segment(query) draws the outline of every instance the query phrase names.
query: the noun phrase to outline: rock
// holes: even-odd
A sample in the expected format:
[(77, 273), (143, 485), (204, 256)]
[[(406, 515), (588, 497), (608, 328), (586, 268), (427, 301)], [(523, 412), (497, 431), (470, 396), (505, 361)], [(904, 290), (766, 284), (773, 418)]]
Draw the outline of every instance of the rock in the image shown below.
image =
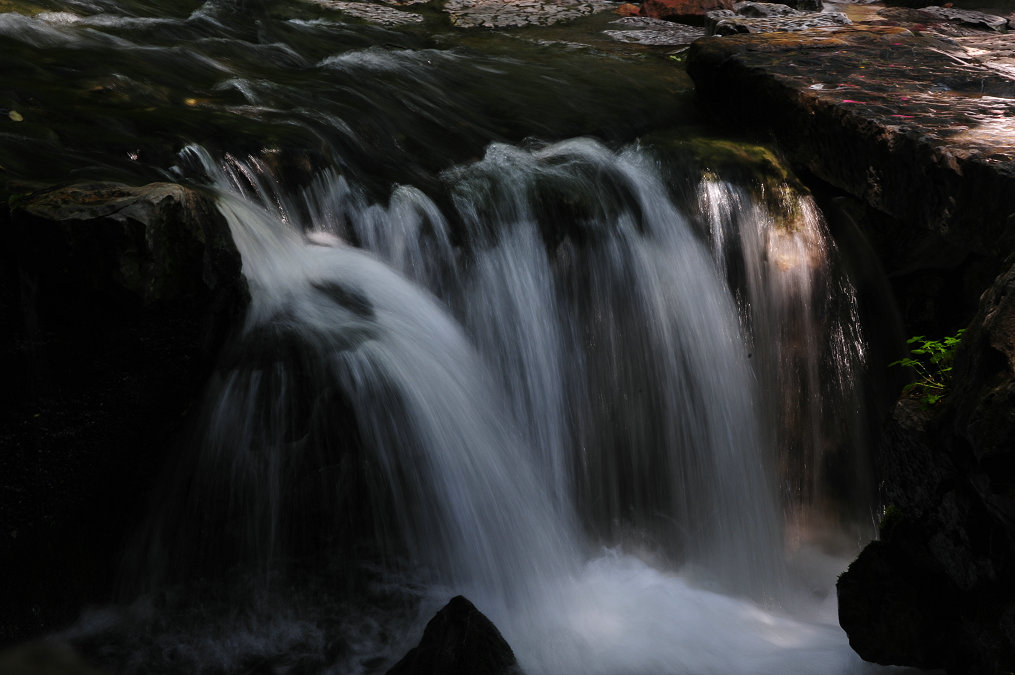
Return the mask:
[(640, 16), (640, 7), (637, 5), (629, 3), (624, 3), (615, 9), (614, 13), (622, 17)]
[(813, 29), (846, 26), (852, 23), (846, 15), (840, 12), (803, 12), (781, 4), (744, 2), (738, 4), (735, 11), (721, 10), (710, 12), (706, 15), (705, 27), (707, 35), (733, 35), (741, 33), (762, 33), (807, 31)]
[(137, 188), (109, 182), (59, 187), (14, 199), (12, 211), (4, 215), (4, 247), (17, 274), (4, 274), (3, 296), (7, 335), (0, 342), (0, 355), (7, 381), (0, 417), (0, 475), (5, 489), (0, 492), (0, 510), (17, 528), (0, 536), (0, 594), (10, 611), (0, 623), (0, 642), (25, 640), (72, 618), (82, 605), (109, 597), (120, 544), (143, 510), (149, 485), (190, 405), (195, 402), (229, 333), (240, 323), (249, 295), (228, 226), (207, 196), (179, 185), (157, 183)]
[(103, 675), (104, 672), (92, 667), (83, 661), (69, 644), (49, 641), (40, 641), (20, 645), (0, 653), (0, 673), (7, 675)]
[(733, 5), (732, 0), (645, 0), (641, 7), (641, 16), (672, 21), (696, 24), (703, 24), (707, 13), (711, 11), (726, 9), (731, 11)]
[(786, 4), (762, 2), (754, 2), (747, 1), (743, 2), (737, 2), (734, 6), (734, 14), (738, 16), (754, 18), (765, 18), (800, 15), (805, 13)]
[[(394, 26), (418, 24), (423, 23), (424, 17), (420, 14), (404, 11), (383, 5), (368, 2), (339, 0), (308, 0), (313, 3), (326, 8), (339, 11), (349, 16), (379, 25)], [(387, 4), (416, 4), (417, 0), (409, 0), (404, 2), (391, 2)]]
[(741, 124), (772, 131), (793, 163), (821, 181), (861, 200), (891, 220), (891, 229), (865, 228), (891, 277), (903, 285), (910, 276), (929, 269), (942, 272), (940, 289), (912, 287), (936, 311), (940, 292), (952, 294), (951, 311), (971, 317), (980, 293), (998, 272), (1006, 251), (1015, 250), (1015, 231), (1006, 224), (1015, 211), (1015, 136), (1011, 113), (1015, 92), (1015, 61), (1002, 36), (955, 38), (950, 42), (915, 35), (899, 27), (858, 26), (807, 32), (738, 35), (698, 40), (688, 52), (688, 69), (700, 97), (716, 111)]
[(968, 26), (1000, 32), (1004, 32), (1008, 26), (1007, 18), (976, 11), (967, 10), (950, 7), (930, 6), (922, 8), (922, 12), (939, 17), (950, 22), (957, 22)]
[(705, 35), (705, 31), (699, 27), (680, 24), (673, 22), (645, 17), (626, 17), (609, 23), (621, 28), (617, 29), (604, 30), (603, 33), (615, 40), (623, 42), (662, 46), (677, 46), (688, 45), (695, 40)]
[(537, 25), (546, 26), (566, 21), (570, 21), (599, 12), (608, 11), (617, 8), (617, 3), (608, 0), (449, 0), (442, 7), (450, 16), (452, 24), (461, 28), (487, 28), (496, 29)]
[(956, 355), (952, 390), (943, 404), (924, 410), (917, 401), (900, 402), (883, 442), (881, 457), (886, 503), (890, 504), (881, 528), (881, 540), (866, 547), (838, 582), (840, 622), (855, 649), (863, 658), (881, 663), (937, 668), (960, 674), (1010, 672), (1015, 666), (1015, 471), (1015, 265), (1011, 266), (987, 291)]
[(517, 675), (521, 672), (513, 652), (496, 627), (463, 596), (456, 596), (430, 620), (427, 625), (419, 645), (410, 650), (397, 664), (388, 671), (388, 675)]

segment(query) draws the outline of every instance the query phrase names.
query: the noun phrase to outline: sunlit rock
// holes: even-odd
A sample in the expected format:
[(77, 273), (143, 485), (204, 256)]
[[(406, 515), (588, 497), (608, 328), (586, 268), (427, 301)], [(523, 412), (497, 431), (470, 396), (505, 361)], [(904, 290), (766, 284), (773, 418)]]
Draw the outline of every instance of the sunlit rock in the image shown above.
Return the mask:
[[(1015, 249), (1015, 232), (1005, 224), (1015, 209), (1015, 139), (1011, 132), (1015, 83), (1012, 50), (999, 35), (955, 39), (950, 43), (918, 36), (898, 27), (856, 27), (805, 32), (728, 36), (697, 41), (690, 50), (688, 70), (697, 85), (697, 92), (717, 110), (741, 122), (773, 130), (787, 154), (823, 181), (854, 196), (899, 222), (890, 237), (878, 230), (869, 231), (889, 271), (952, 268), (969, 263), (983, 268), (976, 278), (993, 279), (1005, 251)], [(965, 298), (951, 303), (971, 309), (983, 287), (957, 280), (951, 286)]]
[[(418, 24), (424, 22), (423, 15), (404, 11), (388, 6), (374, 3), (339, 0), (308, 0), (316, 4), (331, 9), (338, 10), (345, 14), (355, 18), (382, 25), (392, 26)], [(408, 2), (387, 3), (403, 5), (415, 4), (412, 0)]]
[(710, 35), (731, 35), (742, 33), (798, 32), (814, 29), (846, 26), (853, 22), (842, 12), (808, 12), (797, 10), (783, 4), (743, 2), (737, 4), (734, 10), (719, 10), (707, 13), (705, 22), (706, 32)]
[(638, 17), (630, 16), (611, 22), (610, 26), (618, 26), (618, 29), (610, 29), (602, 32), (615, 40), (623, 42), (664, 46), (674, 46), (687, 45), (705, 34), (704, 30), (699, 27), (646, 17)]
[(507, 28), (534, 25), (549, 25), (565, 21), (570, 21), (581, 17), (616, 8), (618, 3), (605, 0), (448, 0), (443, 9), (449, 14), (454, 25), (463, 28)]

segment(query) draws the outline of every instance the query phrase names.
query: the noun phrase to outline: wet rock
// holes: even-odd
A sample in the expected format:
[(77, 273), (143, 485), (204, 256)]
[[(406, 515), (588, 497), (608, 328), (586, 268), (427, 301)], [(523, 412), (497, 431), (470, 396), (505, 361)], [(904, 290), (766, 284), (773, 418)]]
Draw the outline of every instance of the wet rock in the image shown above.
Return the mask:
[(625, 3), (616, 8), (613, 12), (620, 16), (625, 17), (640, 16), (640, 7), (637, 5), (629, 3)]
[(397, 664), (388, 671), (388, 675), (516, 675), (521, 673), (513, 652), (496, 627), (470, 602), (462, 596), (456, 596), (430, 620), (418, 645), (410, 650)]
[(661, 46), (677, 46), (688, 45), (695, 40), (705, 35), (705, 30), (699, 27), (686, 25), (664, 20), (645, 17), (627, 17), (609, 23), (620, 28), (602, 31), (616, 41)]
[[(823, 184), (864, 202), (872, 215), (859, 221), (898, 287), (916, 289), (908, 281), (934, 275), (938, 285), (919, 302), (927, 316), (974, 316), (956, 358), (952, 391), (943, 404), (925, 410), (918, 401), (900, 401), (883, 437), (879, 460), (886, 511), (879, 541), (866, 548), (838, 583), (840, 622), (860, 656), (881, 663), (947, 669), (951, 674), (1008, 672), (1015, 668), (1015, 356), (1015, 257), (1015, 115), (1015, 72), (1012, 47), (1002, 36), (985, 33), (941, 39), (895, 27), (857, 27), (807, 32), (738, 35), (698, 40), (689, 50), (689, 71), (700, 95), (716, 109), (745, 124), (772, 131), (792, 161)], [(947, 306), (931, 295), (948, 294)]]
[[(424, 19), (422, 15), (397, 9), (384, 5), (374, 3), (342, 0), (308, 0), (314, 4), (331, 9), (339, 11), (349, 16), (380, 25), (393, 26), (417, 24), (423, 23)], [(401, 5), (416, 4), (416, 0), (409, 0), (405, 2), (393, 2), (387, 3)]]
[(989, 14), (983, 12), (967, 10), (952, 7), (930, 6), (922, 8), (922, 12), (935, 16), (950, 22), (956, 22), (969, 26), (1003, 33), (1008, 27), (1008, 18)]
[(988, 32), (1005, 32), (1008, 18), (981, 13), (942, 7), (909, 8), (899, 7), (885, 7), (876, 12), (877, 19), (872, 21), (905, 27), (918, 34), (948, 37), (967, 37), (979, 35)]
[(487, 28), (496, 29), (539, 25), (543, 26), (573, 20), (596, 13), (615, 9), (619, 3), (606, 0), (448, 0), (444, 6), (444, 11), (450, 15), (452, 24), (462, 28)]
[(852, 23), (845, 14), (838, 12), (806, 12), (794, 9), (786, 5), (767, 3), (742, 2), (737, 4), (735, 10), (721, 10), (708, 13), (705, 20), (706, 34), (711, 35), (732, 35), (740, 33), (761, 33), (806, 31), (810, 29), (846, 26)]
[(143, 506), (149, 483), (189, 406), (197, 399), (221, 346), (241, 319), (249, 295), (238, 255), (227, 226), (208, 197), (178, 185), (157, 183), (137, 188), (113, 183), (92, 183), (57, 188), (17, 198), (6, 219), (4, 248), (16, 273), (2, 278), (17, 285), (3, 292), (13, 302), (0, 354), (7, 380), (0, 415), (1, 510), (12, 529), (0, 536), (0, 594), (10, 611), (0, 623), (0, 641), (26, 639), (69, 619), (82, 605), (108, 596), (116, 566), (112, 559)]
[(1015, 269), (1012, 265), (984, 294), (979, 311), (964, 335), (956, 360), (952, 390), (944, 404), (927, 409), (916, 401), (900, 401), (882, 442), (881, 461), (887, 507), (880, 539), (867, 547), (838, 582), (840, 621), (856, 651), (866, 659), (881, 663), (945, 669), (952, 674), (1010, 672), (1015, 666), (1015, 578), (1015, 414)]
[(642, 3), (641, 10), (642, 16), (670, 21), (703, 24), (707, 13), (718, 10), (731, 10), (733, 6), (732, 0), (646, 0)]
[(1006, 224), (1015, 211), (1015, 73), (1010, 45), (1000, 46), (1004, 36), (957, 38), (947, 42), (894, 27), (859, 26), (794, 34), (782, 33), (739, 35), (695, 41), (688, 54), (688, 69), (699, 95), (717, 111), (743, 124), (772, 131), (794, 164), (828, 184), (863, 201), (894, 223), (889, 232), (872, 223), (865, 228), (891, 276), (899, 280), (923, 270), (949, 270), (942, 281), (948, 289), (963, 289), (956, 303), (970, 317), (982, 290), (998, 272), (1006, 251), (1015, 250), (1015, 231)]

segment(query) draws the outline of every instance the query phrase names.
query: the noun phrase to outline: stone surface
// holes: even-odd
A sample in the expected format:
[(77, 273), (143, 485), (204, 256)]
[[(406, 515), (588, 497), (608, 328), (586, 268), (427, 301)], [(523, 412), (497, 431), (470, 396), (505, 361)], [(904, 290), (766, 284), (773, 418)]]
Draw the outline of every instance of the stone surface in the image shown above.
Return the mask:
[(885, 230), (869, 224), (866, 231), (890, 274), (899, 279), (918, 270), (952, 270), (942, 283), (963, 290), (957, 306), (970, 317), (980, 292), (998, 272), (1005, 252), (1015, 249), (1015, 230), (1008, 223), (1015, 211), (1015, 81), (1010, 74), (1010, 53), (994, 47), (1000, 35), (942, 40), (894, 27), (859, 26), (837, 29), (821, 29), (799, 34), (780, 33), (707, 38), (692, 44), (687, 65), (699, 95), (717, 111), (742, 124), (772, 131), (795, 164), (833, 187), (858, 197), (891, 220)]
[(484, 28), (497, 29), (537, 25), (544, 26), (573, 20), (596, 13), (616, 9), (621, 3), (606, 0), (448, 0), (444, 5), (444, 11), (450, 15), (452, 24), (462, 28)]
[(60, 187), (16, 199), (11, 211), (0, 214), (4, 235), (0, 296), (5, 328), (0, 344), (0, 360), (6, 380), (0, 412), (0, 568), (0, 595), (9, 611), (0, 622), (0, 643), (29, 638), (75, 617), (81, 606), (109, 595), (121, 543), (142, 510), (151, 476), (161, 462), (168, 443), (196, 399), (230, 330), (240, 321), (249, 294), (228, 228), (207, 197), (177, 185), (158, 183), (142, 187), (102, 183)]
[(707, 13), (711, 11), (726, 9), (732, 9), (732, 0), (644, 0), (641, 6), (641, 12), (642, 16), (673, 21), (703, 24)]
[(706, 34), (719, 36), (746, 33), (763, 33), (807, 31), (816, 28), (847, 26), (852, 23), (846, 15), (840, 12), (806, 12), (794, 9), (786, 5), (744, 2), (738, 4), (735, 10), (720, 10), (708, 13), (705, 22)]
[(868, 546), (838, 582), (839, 617), (854, 649), (866, 659), (881, 663), (945, 669), (958, 674), (1010, 672), (1015, 666), (1015, 420), (1015, 269), (1013, 265), (988, 289), (957, 353), (952, 388), (944, 403), (925, 409), (919, 401), (901, 400), (897, 406), (881, 447), (881, 471), (888, 507), (879, 540)]
[(922, 7), (922, 11), (950, 22), (956, 22), (976, 28), (982, 28), (1003, 33), (1008, 27), (1008, 18), (982, 12), (950, 7), (934, 6)]
[(413, 648), (393, 667), (388, 671), (389, 675), (520, 675), (520, 670), (513, 652), (496, 627), (470, 602), (462, 596), (456, 596), (430, 620), (418, 646)]
[(628, 17), (610, 22), (611, 26), (619, 27), (602, 31), (614, 40), (631, 43), (661, 46), (677, 46), (688, 45), (695, 40), (705, 35), (705, 30), (699, 27), (686, 25), (664, 20), (645, 17)]
[[(423, 23), (424, 19), (422, 15), (416, 13), (404, 11), (388, 6), (374, 3), (345, 0), (308, 0), (314, 4), (341, 12), (352, 17), (377, 24), (391, 26), (418, 24)], [(409, 0), (401, 2), (393, 0), (387, 5), (409, 5), (428, 0)]]

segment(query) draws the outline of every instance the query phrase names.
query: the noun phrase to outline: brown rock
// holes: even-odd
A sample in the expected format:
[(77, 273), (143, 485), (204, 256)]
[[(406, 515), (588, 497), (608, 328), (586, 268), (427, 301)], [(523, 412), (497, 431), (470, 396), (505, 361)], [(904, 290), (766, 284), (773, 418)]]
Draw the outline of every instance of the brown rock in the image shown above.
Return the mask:
[(723, 9), (732, 9), (733, 5), (732, 0), (646, 0), (642, 3), (641, 10), (642, 16), (686, 23), (703, 24), (707, 13), (711, 11)]
[(621, 5), (614, 10), (614, 13), (622, 17), (635, 16), (639, 16), (641, 11), (639, 6), (630, 3), (626, 3)]

